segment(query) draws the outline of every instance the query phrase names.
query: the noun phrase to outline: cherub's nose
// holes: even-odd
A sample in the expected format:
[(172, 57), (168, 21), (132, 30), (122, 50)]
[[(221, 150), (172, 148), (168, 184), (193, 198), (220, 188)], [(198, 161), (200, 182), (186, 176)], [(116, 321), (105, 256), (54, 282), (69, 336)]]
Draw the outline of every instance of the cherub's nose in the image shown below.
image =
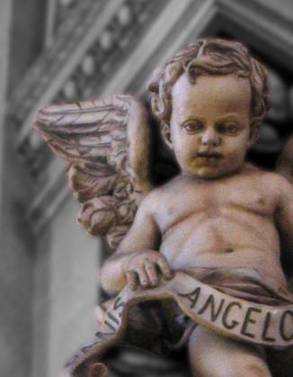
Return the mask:
[(220, 137), (219, 136), (216, 131), (212, 128), (207, 128), (201, 137), (201, 143), (206, 146), (215, 146), (213, 147), (220, 145), (221, 141)]

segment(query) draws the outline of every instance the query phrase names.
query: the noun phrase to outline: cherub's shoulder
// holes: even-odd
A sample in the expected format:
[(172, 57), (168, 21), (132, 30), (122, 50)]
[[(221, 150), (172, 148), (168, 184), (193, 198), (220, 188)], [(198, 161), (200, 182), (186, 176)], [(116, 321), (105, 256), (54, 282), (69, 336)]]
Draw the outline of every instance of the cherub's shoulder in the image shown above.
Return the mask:
[(258, 169), (257, 173), (256, 173), (260, 183), (264, 190), (265, 190), (276, 195), (283, 195), (292, 192), (293, 188), (292, 185), (285, 177), (278, 173), (273, 171), (267, 171), (260, 169)]
[(274, 171), (266, 170), (262, 168), (254, 166), (255, 165), (248, 164), (245, 169), (244, 174), (248, 177), (250, 176), (255, 179), (263, 181), (267, 183), (275, 183), (286, 184), (287, 180), (284, 176), (281, 175)]
[(141, 211), (150, 212), (154, 211), (152, 210), (157, 207), (158, 203), (160, 203), (165, 194), (165, 191), (163, 186), (161, 186), (153, 189), (146, 195), (140, 204), (139, 208), (140, 210)]
[(283, 176), (282, 175), (277, 173), (278, 172), (266, 171), (261, 171), (260, 176), (261, 178), (264, 182), (265, 183), (269, 185), (273, 185), (279, 187), (286, 187), (290, 186), (290, 184), (288, 180)]
[(151, 207), (154, 205), (156, 206), (157, 204), (162, 202), (163, 199), (168, 199), (170, 195), (174, 195), (174, 192), (182, 183), (179, 175), (166, 183), (159, 186), (150, 191), (144, 199), (142, 203), (145, 206)]
[(248, 180), (252, 183), (251, 184), (266, 191), (268, 193), (281, 192), (285, 190), (291, 189), (291, 185), (292, 186), (286, 178), (280, 174), (276, 172), (267, 170), (257, 167), (250, 165), (248, 165), (243, 173), (244, 183)]

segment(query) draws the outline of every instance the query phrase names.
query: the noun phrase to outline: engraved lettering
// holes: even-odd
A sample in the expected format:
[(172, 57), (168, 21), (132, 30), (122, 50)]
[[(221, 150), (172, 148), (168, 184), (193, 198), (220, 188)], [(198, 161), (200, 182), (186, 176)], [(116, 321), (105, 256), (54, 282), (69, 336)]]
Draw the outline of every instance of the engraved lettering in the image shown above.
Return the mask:
[(194, 308), (198, 300), (198, 298), (201, 292), (201, 287), (197, 287), (196, 289), (191, 292), (186, 294), (180, 293), (178, 293), (178, 295), (189, 300), (190, 302), (190, 308)]
[(97, 341), (96, 341), (92, 343), (84, 346), (81, 348), (81, 352), (86, 353), (96, 346), (98, 343)]
[(116, 331), (116, 328), (111, 324), (112, 323), (107, 320), (105, 320), (105, 324), (113, 331), (113, 335)]
[(256, 320), (252, 318), (253, 313), (261, 313), (262, 311), (261, 309), (252, 307), (249, 307), (246, 312), (243, 324), (241, 328), (241, 334), (251, 338), (255, 338), (255, 334), (248, 331), (248, 328), (249, 324), (255, 324), (256, 322)]
[(120, 322), (119, 321), (115, 316), (113, 313), (109, 312), (108, 315), (108, 316), (112, 321), (118, 325), (119, 325)]
[(121, 297), (118, 296), (115, 300), (114, 302), (113, 309), (116, 310), (120, 309), (121, 307), (121, 311), (118, 313), (118, 317), (120, 318), (122, 317), (123, 309), (125, 305), (125, 302), (124, 301), (120, 301), (122, 300)]
[(96, 332), (95, 336), (100, 339), (102, 339), (100, 340), (106, 339), (114, 335), (115, 334), (112, 330), (112, 332), (105, 332), (100, 331)]
[(222, 319), (223, 326), (227, 329), (231, 330), (235, 328), (235, 327), (239, 325), (239, 322), (235, 320), (232, 320), (229, 324), (228, 319), (228, 317), (233, 307), (237, 307), (240, 309), (242, 308), (241, 304), (237, 302), (230, 302), (225, 309)]
[(265, 319), (264, 324), (262, 335), (262, 339), (266, 341), (273, 342), (277, 341), (276, 340), (275, 338), (269, 336), (268, 334), (269, 328), (270, 330), (271, 318), (271, 314), (269, 311), (266, 315)]
[(198, 312), (200, 315), (204, 313), (208, 308), (210, 305), (210, 313), (211, 321), (214, 322), (217, 320), (223, 308), (223, 307), (225, 300), (223, 299), (221, 299), (220, 303), (216, 309), (215, 297), (211, 294), (203, 306)]
[[(280, 334), (283, 340), (288, 341), (289, 341), (293, 340), (293, 312), (292, 310), (288, 310), (283, 313), (283, 314), (280, 321)], [(289, 335), (287, 329), (289, 328), (291, 329), (291, 333)], [(289, 322), (291, 317), (291, 325), (287, 323)]]

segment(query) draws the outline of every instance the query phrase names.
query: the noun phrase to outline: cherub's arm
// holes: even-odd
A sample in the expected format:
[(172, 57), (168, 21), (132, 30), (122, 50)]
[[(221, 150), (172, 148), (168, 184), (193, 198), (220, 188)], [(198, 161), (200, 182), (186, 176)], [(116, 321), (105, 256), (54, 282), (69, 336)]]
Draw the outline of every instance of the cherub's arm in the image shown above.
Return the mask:
[(133, 224), (129, 231), (119, 246), (114, 255), (107, 260), (102, 269), (101, 274), (101, 283), (104, 289), (108, 292), (115, 292), (119, 291), (128, 283), (133, 290), (139, 285), (146, 288), (155, 286), (159, 284), (159, 274), (166, 278), (171, 278), (171, 272), (164, 256), (157, 251), (159, 247), (160, 237), (160, 231), (158, 226), (152, 213), (152, 195), (148, 195), (141, 204), (138, 210)]
[(280, 232), (280, 239), (282, 244), (282, 248), (287, 255), (285, 255), (285, 259), (288, 259), (291, 268), (290, 275), (293, 275), (292, 266), (293, 268), (293, 185), (288, 182), (285, 178), (280, 178), (280, 181), (278, 183), (279, 201), (279, 205), (278, 210), (276, 216), (276, 221), (278, 228)]

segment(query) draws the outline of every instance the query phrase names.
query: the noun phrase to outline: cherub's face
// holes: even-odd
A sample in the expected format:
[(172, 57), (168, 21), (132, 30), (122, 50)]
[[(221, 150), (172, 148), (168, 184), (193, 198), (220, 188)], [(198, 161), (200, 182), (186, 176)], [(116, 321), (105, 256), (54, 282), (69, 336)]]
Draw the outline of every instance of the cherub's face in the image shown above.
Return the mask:
[(251, 88), (248, 80), (234, 75), (210, 76), (199, 76), (194, 84), (189, 83), (187, 76), (183, 74), (173, 87), (172, 96), (172, 113), (170, 123), (170, 131), (165, 132), (165, 138), (174, 152), (182, 173), (207, 179), (220, 177), (235, 172), (241, 168), (245, 160), (246, 152), (252, 141), (253, 137), (250, 126), (250, 116)]

